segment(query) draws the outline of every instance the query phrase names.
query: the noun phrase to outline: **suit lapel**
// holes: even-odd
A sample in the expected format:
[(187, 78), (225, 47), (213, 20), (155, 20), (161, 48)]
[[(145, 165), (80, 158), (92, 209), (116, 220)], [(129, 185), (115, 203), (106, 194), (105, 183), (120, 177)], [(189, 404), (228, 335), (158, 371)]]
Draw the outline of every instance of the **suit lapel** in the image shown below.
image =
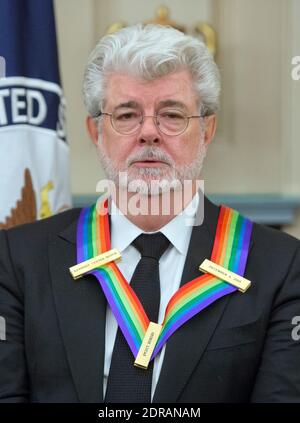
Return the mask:
[(92, 276), (83, 277), (77, 281), (73, 280), (68, 270), (70, 266), (76, 264), (76, 235), (77, 219), (60, 235), (52, 238), (49, 244), (49, 259), (54, 298), (61, 332), (72, 376), (80, 402), (103, 402), (103, 391), (102, 387), (105, 343), (105, 331), (106, 301), (98, 281)]
[[(230, 294), (218, 300), (187, 322), (167, 340), (164, 360), (154, 396), (152, 402), (176, 402), (189, 379), (194, 369), (200, 360), (224, 312), (230, 297)], [(213, 204), (204, 196), (204, 221), (202, 225), (193, 227), (190, 243), (181, 281), (181, 286), (202, 274), (198, 269), (203, 260), (211, 257), (219, 211), (219, 208)]]

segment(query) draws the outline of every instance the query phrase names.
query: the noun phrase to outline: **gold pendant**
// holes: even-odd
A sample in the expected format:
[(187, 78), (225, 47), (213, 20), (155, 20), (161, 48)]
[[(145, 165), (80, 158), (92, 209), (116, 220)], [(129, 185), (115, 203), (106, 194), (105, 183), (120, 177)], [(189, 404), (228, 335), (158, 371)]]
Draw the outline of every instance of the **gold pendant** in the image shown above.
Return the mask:
[(247, 289), (251, 286), (251, 281), (245, 278), (244, 278), (237, 274), (207, 259), (205, 259), (199, 267), (199, 270), (204, 271), (202, 272), (208, 273), (220, 279), (225, 281), (238, 288), (239, 292), (245, 293)]
[(69, 268), (70, 272), (72, 276), (75, 280), (81, 277), (86, 273), (90, 271), (106, 264), (112, 261), (113, 261), (117, 260), (121, 258), (121, 256), (120, 252), (116, 249), (111, 249), (99, 255), (78, 264)]
[(162, 329), (162, 325), (156, 323), (150, 322), (146, 332), (141, 346), (135, 361), (134, 366), (144, 369), (147, 369), (153, 352), (160, 334)]

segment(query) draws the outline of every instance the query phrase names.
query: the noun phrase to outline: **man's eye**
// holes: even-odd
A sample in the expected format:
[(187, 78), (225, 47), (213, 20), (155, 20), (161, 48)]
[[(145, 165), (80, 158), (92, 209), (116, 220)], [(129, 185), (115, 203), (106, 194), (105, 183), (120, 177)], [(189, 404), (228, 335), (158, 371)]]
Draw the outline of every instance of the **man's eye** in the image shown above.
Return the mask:
[(164, 112), (160, 114), (161, 117), (165, 119), (173, 120), (177, 120), (184, 119), (184, 116), (182, 114), (174, 112)]
[(135, 119), (138, 117), (138, 114), (133, 112), (126, 112), (128, 113), (123, 113), (119, 115), (116, 116), (117, 120), (119, 121), (123, 121)]

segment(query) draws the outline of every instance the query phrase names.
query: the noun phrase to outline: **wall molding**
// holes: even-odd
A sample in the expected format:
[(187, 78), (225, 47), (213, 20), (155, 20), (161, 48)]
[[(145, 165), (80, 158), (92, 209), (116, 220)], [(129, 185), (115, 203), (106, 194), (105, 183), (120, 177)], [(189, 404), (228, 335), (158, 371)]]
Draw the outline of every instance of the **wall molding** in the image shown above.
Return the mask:
[[(252, 220), (258, 223), (278, 226), (287, 225), (292, 225), (295, 223), (297, 212), (300, 208), (300, 196), (290, 196), (278, 194), (215, 194), (217, 193), (207, 195), (210, 200), (216, 204), (223, 204), (235, 209)], [(73, 207), (84, 207), (94, 203), (97, 201), (98, 196), (91, 194), (86, 195), (73, 195)]]

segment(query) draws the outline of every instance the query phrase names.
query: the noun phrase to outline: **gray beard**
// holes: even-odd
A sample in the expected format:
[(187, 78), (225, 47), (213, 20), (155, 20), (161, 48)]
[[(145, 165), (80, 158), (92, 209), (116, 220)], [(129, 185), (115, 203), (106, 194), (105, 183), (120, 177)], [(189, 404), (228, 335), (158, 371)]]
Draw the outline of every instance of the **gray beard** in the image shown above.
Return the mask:
[[(114, 161), (107, 155), (99, 135), (97, 150), (100, 162), (107, 177), (110, 181), (120, 188), (132, 192), (137, 192), (142, 195), (157, 195), (172, 190), (180, 190), (184, 185), (185, 181), (193, 181), (200, 177), (200, 176), (207, 150), (207, 148), (202, 138), (200, 141), (199, 146), (195, 159), (191, 163), (180, 166), (177, 166), (173, 159), (166, 153), (155, 147), (141, 147), (138, 153), (134, 153), (128, 157), (123, 167), (119, 168), (115, 165)], [(169, 165), (160, 167), (137, 167), (129, 166), (135, 161), (148, 159), (163, 161)]]

